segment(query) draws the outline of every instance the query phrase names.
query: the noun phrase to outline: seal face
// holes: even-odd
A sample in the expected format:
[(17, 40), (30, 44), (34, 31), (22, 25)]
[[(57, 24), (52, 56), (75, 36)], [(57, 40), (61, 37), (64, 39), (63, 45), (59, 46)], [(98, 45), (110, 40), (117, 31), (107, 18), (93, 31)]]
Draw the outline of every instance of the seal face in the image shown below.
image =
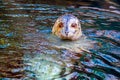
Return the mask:
[(71, 14), (66, 14), (64, 15), (59, 17), (56, 21), (53, 27), (52, 32), (54, 34), (60, 38), (62, 39), (75, 40), (79, 39), (82, 34), (81, 30), (81, 26), (78, 18), (74, 16)]

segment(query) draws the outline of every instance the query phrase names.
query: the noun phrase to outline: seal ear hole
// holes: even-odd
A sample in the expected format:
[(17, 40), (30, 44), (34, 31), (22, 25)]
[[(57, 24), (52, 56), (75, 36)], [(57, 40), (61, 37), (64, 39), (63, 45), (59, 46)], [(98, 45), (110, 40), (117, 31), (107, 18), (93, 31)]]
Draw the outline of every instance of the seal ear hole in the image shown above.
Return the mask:
[(58, 28), (62, 28), (63, 27), (63, 23), (61, 21), (58, 26), (60, 27)]
[(72, 28), (76, 28), (77, 26), (77, 24), (76, 23), (72, 23), (71, 26)]

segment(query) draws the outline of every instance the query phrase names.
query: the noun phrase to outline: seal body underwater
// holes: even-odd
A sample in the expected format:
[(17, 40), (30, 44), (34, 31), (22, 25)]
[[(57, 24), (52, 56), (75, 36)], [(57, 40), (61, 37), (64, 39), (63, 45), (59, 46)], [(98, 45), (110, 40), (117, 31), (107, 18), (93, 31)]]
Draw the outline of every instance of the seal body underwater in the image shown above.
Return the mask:
[(51, 37), (52, 39), (50, 40), (54, 43), (52, 44), (56, 44), (54, 46), (60, 49), (66, 49), (73, 52), (80, 53), (84, 51), (85, 51), (89, 52), (89, 48), (90, 49), (94, 47), (94, 43), (97, 43), (86, 38), (88, 37), (86, 36), (83, 34), (82, 35), (81, 24), (78, 18), (75, 16), (71, 14), (65, 14), (59, 17), (58, 18), (53, 26), (52, 31), (52, 33), (58, 37), (60, 38), (52, 37)]

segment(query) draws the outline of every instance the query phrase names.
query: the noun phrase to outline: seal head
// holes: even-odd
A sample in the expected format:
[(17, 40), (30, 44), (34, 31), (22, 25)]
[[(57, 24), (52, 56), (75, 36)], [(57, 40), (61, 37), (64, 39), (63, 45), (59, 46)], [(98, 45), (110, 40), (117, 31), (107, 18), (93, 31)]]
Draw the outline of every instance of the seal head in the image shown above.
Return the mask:
[(56, 21), (53, 27), (52, 32), (54, 34), (60, 38), (63, 39), (72, 40), (76, 40), (80, 38), (81, 35), (82, 37), (81, 26), (79, 19), (71, 14), (66, 14), (64, 15), (59, 17)]

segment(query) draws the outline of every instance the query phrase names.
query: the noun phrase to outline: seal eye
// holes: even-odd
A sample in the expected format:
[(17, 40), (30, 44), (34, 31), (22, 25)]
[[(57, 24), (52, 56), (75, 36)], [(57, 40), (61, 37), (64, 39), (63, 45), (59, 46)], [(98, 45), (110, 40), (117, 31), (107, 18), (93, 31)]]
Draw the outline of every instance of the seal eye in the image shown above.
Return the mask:
[(71, 26), (72, 28), (76, 28), (77, 26), (76, 22), (75, 24), (74, 22)]
[(63, 27), (63, 23), (61, 23), (63, 22), (59, 23), (59, 28), (62, 28)]

